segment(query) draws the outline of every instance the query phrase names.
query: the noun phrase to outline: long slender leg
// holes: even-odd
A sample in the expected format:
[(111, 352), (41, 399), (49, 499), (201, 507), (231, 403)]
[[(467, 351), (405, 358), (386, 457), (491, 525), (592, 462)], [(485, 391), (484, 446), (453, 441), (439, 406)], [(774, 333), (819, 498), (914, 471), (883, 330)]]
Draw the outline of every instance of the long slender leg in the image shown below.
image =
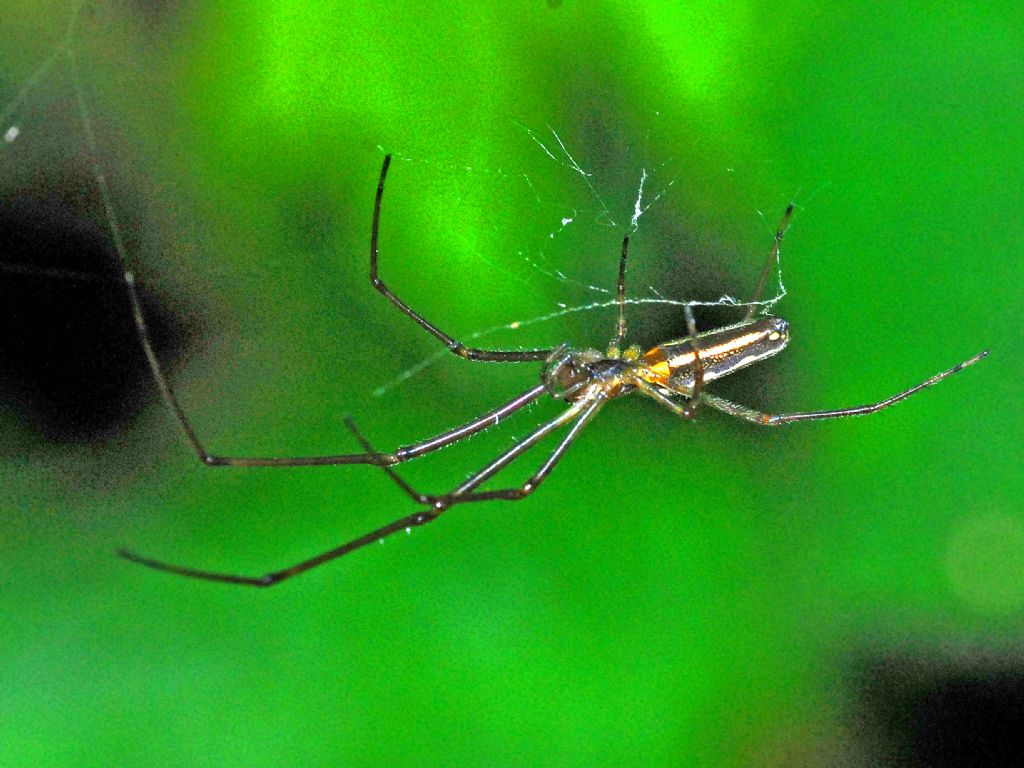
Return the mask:
[(688, 404), (680, 404), (660, 390), (652, 385), (642, 380), (638, 380), (636, 383), (637, 388), (640, 393), (653, 399), (659, 404), (671, 411), (679, 417), (688, 419), (692, 418), (691, 413), (688, 409)]
[[(75, 94), (90, 156), (119, 266), (122, 273), (137, 335), (152, 376), (164, 400), (174, 414), (179, 426), (197, 457), (207, 466), (313, 466), (358, 463), (376, 464), (397, 462), (434, 449), (475, 431), (476, 423), (471, 423), (438, 437), (407, 448), (408, 455), (401, 457), (397, 454), (349, 454), (308, 457), (231, 457), (212, 454), (203, 446), (165, 376), (153, 349), (133, 274), (128, 267), (127, 251), (104, 171), (98, 159), (99, 154), (90, 111), (79, 78), (77, 61), (73, 48), (65, 46), (75, 87)], [(378, 187), (375, 207), (372, 249), (375, 257), (377, 224), (381, 192)], [(488, 416), (504, 416), (518, 407), (514, 401)], [(525, 395), (535, 399), (543, 391), (535, 389)], [(74, 21), (68, 29), (70, 36)]]
[[(417, 503), (426, 504), (432, 503), (429, 496), (418, 492), (389, 465), (382, 465), (382, 468), (390, 479), (397, 485), (411, 498)], [(366, 452), (375, 452), (375, 450), (348, 414), (344, 418), (345, 425), (361, 444)]]
[(699, 407), (703, 387), (704, 375), (703, 362), (700, 355), (698, 334), (694, 314), (691, 306), (687, 304), (683, 306), (689, 337), (689, 343), (694, 355), (694, 385), (684, 412), (685, 418), (694, 418)]
[[(537, 429), (522, 441), (504, 453), (470, 478), (448, 495), (440, 497), (424, 497), (431, 507), (398, 519), (337, 547), (283, 569), (255, 577), (216, 572), (176, 565), (144, 557), (123, 550), (118, 554), (131, 561), (161, 571), (202, 580), (261, 587), (272, 586), (332, 560), (336, 559), (399, 531), (427, 524), (438, 517), (453, 504), (466, 499), (453, 497), (464, 496), (506, 466), (513, 460), (548, 434), (576, 417), (581, 417), (569, 435), (574, 438), (584, 422), (589, 420), (604, 401), (603, 397), (575, 403), (561, 415)], [(536, 483), (543, 480), (568, 446), (568, 441), (564, 441), (536, 475), (540, 476)]]
[[(606, 403), (607, 399), (599, 396), (587, 407), (562, 440), (537, 471), (533, 473), (527, 481), (516, 487), (481, 491), (456, 491), (441, 499), (449, 506), (458, 503), (498, 499), (509, 500), (520, 500), (531, 494), (551, 472), (583, 429), (597, 414)], [(481, 477), (472, 487), (477, 487), (488, 479), (489, 475)]]
[(627, 331), (627, 323), (625, 313), (625, 288), (628, 254), (629, 237), (627, 234), (623, 240), (620, 258), (616, 298), (618, 309), (618, 316), (615, 336), (610, 343), (609, 350), (619, 351)]
[(124, 276), (137, 334), (153, 378), (164, 400), (173, 412), (180, 427), (197, 457), (207, 466), (263, 467), (274, 466), (317, 466), (351, 464), (370, 464), (379, 465), (399, 463), (442, 447), (481, 430), (540, 397), (546, 391), (543, 385), (536, 386), (504, 405), (475, 420), (443, 434), (418, 443), (402, 447), (391, 453), (369, 453), (295, 457), (255, 457), (223, 456), (210, 453), (199, 439), (195, 430), (180, 404), (165, 375), (153, 349), (132, 272), (126, 271)]
[[(324, 559), (314, 558), (282, 571), (259, 577), (249, 577), (215, 573), (173, 565), (139, 555), (124, 549), (119, 550), (119, 555), (128, 560), (153, 568), (183, 575), (223, 582), (268, 586), (290, 576), (304, 571), (320, 563), (340, 556), (400, 529), (424, 524), (434, 518), (421, 519), (416, 515), (411, 515), (330, 551)], [(377, 465), (389, 468), (391, 464), (402, 462), (443, 447), (498, 423), (507, 416), (534, 401), (546, 391), (545, 385), (540, 384), (500, 407), (481, 417), (434, 438), (401, 448), (390, 454), (373, 451), (352, 456), (378, 457), (385, 459)], [(283, 460), (273, 466), (283, 465)], [(328, 457), (322, 457), (325, 464)]]
[(872, 404), (829, 410), (780, 414), (770, 414), (753, 409), (707, 393), (702, 396), (705, 404), (731, 415), (761, 425), (771, 426), (790, 422), (827, 419), (869, 414), (891, 406), (979, 361), (988, 354), (990, 350), (984, 350), (969, 359), (941, 372), (918, 384), (886, 399)]
[[(495, 499), (517, 500), (531, 494), (548, 475), (584, 427), (592, 420), (603, 405), (607, 402), (605, 398), (598, 398), (583, 411), (564, 438), (536, 472), (525, 482), (517, 487), (478, 492), (473, 490), (507, 465), (507, 461), (496, 467), (490, 465), (467, 481), (472, 484), (468, 490), (462, 492), (458, 490), (442, 495), (423, 494), (415, 490), (396, 472), (390, 467), (382, 467), (391, 479), (408, 495), (417, 503), (435, 505), (442, 502), (446, 508), (457, 503)], [(373, 451), (372, 447), (353, 422), (349, 419), (346, 424), (368, 451)], [(549, 425), (543, 425), (541, 438), (548, 433), (547, 429)]]
[(554, 349), (507, 351), (470, 348), (441, 330), (429, 322), (392, 292), (378, 275), (378, 258), (379, 222), (385, 181), (392, 155), (386, 155), (383, 162), (376, 194), (372, 223), (370, 263), (370, 280), (374, 287), (402, 312), (443, 343), (454, 354), (467, 360), (497, 362), (519, 362), (542, 361), (548, 358)]
[(794, 209), (794, 204), (790, 203), (787, 207), (776, 231), (774, 242), (767, 261), (760, 274), (757, 286), (743, 320), (745, 322), (752, 318), (772, 268), (777, 263), (779, 250)]
[(496, 425), (509, 415), (534, 402), (548, 391), (545, 384), (541, 383), (499, 407), (474, 420), (438, 436), (407, 446), (400, 447), (392, 455), (396, 460), (383, 465), (400, 463), (444, 447), (464, 438)]
[(283, 569), (254, 577), (214, 572), (175, 565), (151, 559), (123, 550), (119, 551), (120, 556), (128, 560), (161, 571), (197, 579), (226, 583), (263, 587), (272, 586), (324, 563), (331, 561), (402, 530), (423, 525), (432, 521), (436, 516), (427, 511), (421, 511), (398, 519), (335, 548)]
[[(436, 505), (440, 499), (466, 493), (473, 490), (553, 431), (576, 419), (585, 408), (590, 405), (591, 400), (581, 400), (573, 404), (564, 412), (550, 421), (540, 426), (510, 449), (506, 451), (451, 492), (442, 496), (423, 494), (416, 491), (390, 467), (383, 467), (391, 479), (397, 484), (417, 503)], [(365, 447), (370, 445), (350, 418), (346, 424)]]
[[(255, 457), (218, 455), (208, 451), (198, 436), (172, 388), (155, 354), (133, 274), (127, 267), (118, 229), (116, 240), (119, 245), (116, 249), (123, 273), (125, 286), (137, 335), (153, 379), (164, 401), (173, 413), (180, 428), (196, 456), (207, 466), (279, 467), (316, 466), (351, 464), (394, 464), (444, 446), (486, 427), (492, 420), (501, 418), (541, 395), (544, 388), (535, 388), (522, 396), (525, 400), (521, 403), (519, 398), (479, 419), (421, 443), (403, 447), (391, 454), (373, 453), (288, 457)], [(389, 161), (387, 156), (383, 166), (375, 202), (371, 243), (371, 277), (375, 286), (401, 308), (405, 307), (376, 276), (378, 228), (383, 185)], [(473, 357), (469, 358), (509, 361), (545, 360), (554, 350), (535, 350), (535, 351), (493, 353), (498, 357)], [(423, 323), (422, 318), (405, 308), (406, 313)], [(451, 338), (441, 334), (442, 340)]]

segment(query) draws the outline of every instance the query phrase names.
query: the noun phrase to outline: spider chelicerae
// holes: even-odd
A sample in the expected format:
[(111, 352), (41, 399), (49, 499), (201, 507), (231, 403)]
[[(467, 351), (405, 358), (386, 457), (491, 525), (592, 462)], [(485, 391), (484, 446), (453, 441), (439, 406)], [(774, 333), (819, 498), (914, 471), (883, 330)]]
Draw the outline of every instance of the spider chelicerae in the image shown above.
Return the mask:
[[(470, 361), (500, 363), (541, 363), (540, 382), (496, 409), (435, 437), (386, 452), (377, 451), (346, 416), (346, 424), (364, 448), (362, 453), (300, 457), (246, 457), (211, 454), (203, 445), (170, 386), (154, 352), (132, 273), (125, 267), (124, 276), (137, 333), (156, 384), (196, 455), (206, 466), (283, 467), (359, 464), (377, 465), (422, 508), (337, 547), (280, 570), (253, 577), (179, 566), (121, 550), (121, 557), (155, 569), (204, 580), (264, 587), (274, 585), (395, 533), (432, 522), (457, 503), (493, 500), (519, 501), (533, 493), (547, 477), (583, 429), (610, 400), (634, 393), (643, 394), (682, 418), (692, 418), (701, 404), (756, 424), (770, 426), (799, 421), (829, 419), (873, 413), (897, 403), (982, 359), (988, 349), (880, 402), (829, 410), (774, 414), (752, 409), (712, 394), (704, 388), (708, 383), (781, 352), (788, 342), (788, 324), (777, 316), (753, 317), (792, 213), (792, 203), (787, 209), (776, 232), (773, 246), (742, 321), (733, 325), (699, 333), (690, 306), (684, 306), (688, 336), (644, 350), (636, 346), (623, 347), (627, 329), (625, 313), (629, 235), (622, 242), (616, 293), (618, 316), (611, 342), (603, 352), (593, 349), (575, 349), (566, 344), (550, 349), (516, 350), (487, 350), (468, 347), (431, 323), (397, 296), (378, 275), (379, 224), (385, 182), (391, 159), (390, 154), (383, 159), (374, 205), (370, 245), (370, 281), (395, 307), (444, 344), (456, 356)], [(417, 492), (393, 470), (393, 466), (445, 447), (499, 423), (511, 415), (547, 395), (568, 404), (561, 414), (541, 425), (446, 494), (434, 495)], [(480, 487), (551, 433), (569, 427), (555, 448), (525, 482), (514, 487), (480, 491)]]

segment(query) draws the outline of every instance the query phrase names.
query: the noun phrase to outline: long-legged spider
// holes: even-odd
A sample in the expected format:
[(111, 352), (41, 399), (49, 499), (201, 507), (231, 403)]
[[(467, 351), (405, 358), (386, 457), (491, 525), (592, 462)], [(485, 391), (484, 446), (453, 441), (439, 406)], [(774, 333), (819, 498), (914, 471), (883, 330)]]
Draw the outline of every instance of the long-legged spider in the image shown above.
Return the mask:
[[(773, 245), (744, 318), (734, 325), (698, 333), (691, 309), (686, 307), (687, 336), (644, 350), (636, 346), (622, 347), (627, 332), (625, 290), (629, 235), (623, 238), (617, 284), (618, 317), (613, 337), (604, 353), (594, 349), (577, 350), (565, 344), (555, 348), (511, 351), (469, 348), (432, 324), (391, 291), (378, 274), (379, 219), (390, 156), (384, 156), (373, 211), (370, 247), (370, 281), (395, 307), (443, 343), (454, 354), (466, 360), (509, 363), (542, 362), (540, 383), (486, 414), (429, 439), (386, 452), (376, 451), (348, 418), (346, 423), (365, 449), (363, 453), (300, 457), (248, 457), (215, 455), (206, 450), (177, 399), (155, 355), (131, 271), (123, 270), (138, 336), (156, 384), (196, 455), (207, 466), (264, 466), (269, 467), (356, 464), (379, 465), (417, 503), (425, 507), (327, 551), (283, 569), (255, 577), (228, 574), (170, 564), (121, 550), (122, 557), (155, 569), (204, 580), (265, 587), (276, 584), (402, 530), (430, 523), (455, 504), (499, 499), (513, 501), (527, 497), (544, 481), (582, 430), (610, 400), (636, 392), (649, 397), (682, 418), (693, 418), (700, 403), (762, 426), (874, 413), (897, 403), (982, 359), (988, 349), (884, 400), (870, 404), (829, 410), (771, 414), (740, 405), (705, 391), (705, 384), (781, 352), (788, 342), (788, 323), (778, 317), (753, 317), (794, 208), (789, 205), (776, 232)], [(557, 417), (541, 425), (446, 494), (434, 495), (418, 493), (393, 471), (392, 466), (445, 447), (496, 424), (545, 395), (567, 402), (569, 406)], [(568, 425), (568, 431), (535, 472), (520, 486), (480, 491), (482, 485), (551, 433)]]

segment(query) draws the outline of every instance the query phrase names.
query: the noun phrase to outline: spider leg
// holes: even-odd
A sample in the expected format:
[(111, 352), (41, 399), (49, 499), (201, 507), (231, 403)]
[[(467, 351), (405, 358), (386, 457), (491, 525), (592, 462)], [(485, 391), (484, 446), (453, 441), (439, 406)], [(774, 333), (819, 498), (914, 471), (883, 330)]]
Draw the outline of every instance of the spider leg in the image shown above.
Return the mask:
[[(475, 474), (456, 490), (444, 495), (423, 494), (417, 491), (394, 470), (388, 466), (381, 467), (399, 487), (416, 502), (446, 509), (457, 503), (495, 499), (518, 500), (532, 493), (550, 473), (580, 432), (596, 415), (607, 400), (603, 397), (597, 397), (580, 414), (572, 409), (554, 420), (544, 425), (486, 467)], [(566, 435), (537, 471), (533, 473), (527, 481), (517, 487), (484, 491), (473, 490), (495, 474), (549, 433), (573, 419), (578, 418)], [(373, 451), (372, 446), (349, 418), (345, 423), (368, 451)]]
[[(694, 413), (693, 400), (689, 400), (685, 405), (677, 402), (656, 387), (642, 380), (637, 380), (635, 384), (640, 393), (653, 399), (660, 405), (671, 411), (678, 416), (685, 419), (692, 419)], [(705, 392), (702, 397), (708, 396)]]
[(520, 362), (543, 361), (553, 353), (553, 349), (507, 351), (470, 348), (433, 325), (390, 290), (378, 274), (378, 258), (379, 224), (385, 181), (392, 155), (386, 155), (383, 161), (377, 189), (373, 214), (370, 251), (370, 280), (373, 286), (398, 309), (439, 340), (456, 356), (469, 360), (495, 362)]
[[(424, 503), (431, 503), (431, 508), (402, 517), (339, 546), (280, 570), (270, 572), (261, 576), (246, 576), (211, 571), (176, 565), (144, 557), (122, 550), (118, 553), (126, 559), (153, 569), (178, 575), (208, 581), (260, 587), (269, 587), (330, 561), (334, 560), (399, 531), (424, 525), (434, 520), (455, 503), (485, 498), (499, 498), (500, 491), (470, 493), (477, 487), (551, 432), (578, 417), (576, 424), (540, 469), (520, 489), (509, 489), (502, 498), (521, 498), (528, 494), (547, 476), (583, 426), (591, 419), (605, 402), (605, 397), (599, 396), (575, 403), (562, 414), (537, 429), (526, 438), (501, 455), (450, 493), (440, 497), (424, 496)], [(401, 481), (402, 488), (409, 487)]]
[(691, 306), (687, 303), (684, 307), (684, 314), (690, 339), (689, 344), (694, 354), (694, 385), (687, 404), (684, 409), (686, 418), (693, 418), (696, 414), (700, 401), (704, 378), (704, 368), (700, 353), (695, 317)]
[(307, 466), (354, 463), (380, 464), (391, 461), (386, 454), (349, 454), (326, 456), (294, 457), (256, 457), (224, 456), (210, 453), (201, 441), (172, 388), (154, 351), (132, 271), (125, 270), (124, 279), (137, 335), (153, 379), (163, 399), (173, 413), (177, 422), (193, 451), (202, 463), (208, 466)]
[[(394, 461), (380, 463), (379, 466), (386, 466), (403, 462), (446, 446), (496, 425), (509, 415), (534, 402), (548, 391), (546, 384), (541, 383), (499, 407), (467, 423), (439, 435), (420, 442), (399, 448), (387, 456), (394, 457)], [(378, 452), (372, 451), (365, 455), (376, 456)]]
[[(202, 463), (208, 466), (316, 466), (350, 464), (394, 464), (441, 447), (485, 427), (492, 419), (497, 420), (540, 396), (542, 390), (535, 389), (480, 419), (423, 442), (400, 448), (392, 453), (372, 453), (287, 457), (255, 457), (218, 455), (207, 450), (175, 394), (154, 351), (133, 273), (127, 268), (123, 248), (118, 246), (117, 251), (136, 332), (153, 379), (164, 401), (173, 413), (178, 424), (193, 451)], [(371, 279), (376, 287), (403, 311), (444, 341), (455, 354), (472, 359), (513, 362), (520, 361), (546, 360), (557, 350), (539, 350), (512, 352), (491, 352), (468, 349), (436, 329), (407, 307), (377, 278), (377, 246), (380, 211), (384, 181), (391, 157), (385, 156), (375, 201), (371, 242)]]
[[(566, 435), (537, 471), (533, 473), (527, 481), (516, 487), (483, 491), (457, 492), (441, 498), (450, 506), (456, 503), (500, 499), (513, 501), (523, 499), (532, 493), (550, 473), (583, 429), (598, 413), (607, 401), (606, 397), (600, 396), (592, 403), (572, 426)], [(480, 479), (480, 483), (484, 482), (487, 478)]]
[(536, 386), (505, 404), (474, 420), (435, 437), (399, 448), (391, 453), (370, 452), (366, 453), (292, 457), (261, 457), (223, 456), (210, 453), (201, 441), (170, 385), (155, 354), (132, 272), (125, 271), (124, 277), (138, 338), (145, 355), (152, 376), (165, 402), (173, 412), (180, 428), (197, 457), (207, 466), (264, 467), (276, 467), (319, 466), (349, 464), (364, 464), (383, 465), (399, 463), (440, 448), (492, 425), (543, 395), (546, 390), (543, 384)]
[(118, 554), (126, 560), (160, 571), (202, 580), (260, 587), (269, 587), (380, 540), (396, 532), (431, 522), (437, 516), (425, 511), (421, 511), (398, 519), (337, 547), (283, 569), (254, 577), (210, 571), (176, 565), (140, 556), (121, 549)]
[(773, 267), (777, 262), (781, 243), (789, 224), (795, 205), (791, 203), (787, 206), (776, 232), (774, 242), (767, 261), (762, 270), (754, 293), (743, 320), (744, 322), (751, 319)]
[[(444, 447), (496, 424), (512, 413), (531, 403), (546, 392), (545, 384), (540, 384), (496, 409), (474, 420), (442, 434), (421, 442), (400, 448), (390, 454), (369, 450), (363, 454), (353, 454), (349, 457), (378, 457), (383, 460), (377, 464), (390, 470), (390, 465), (408, 460)], [(198, 575), (191, 569), (169, 565), (137, 555), (123, 548), (119, 553), (125, 559), (155, 568), (185, 575)], [(289, 462), (310, 461), (309, 459), (243, 459), (231, 459), (237, 461), (254, 462), (250, 464), (234, 464), (234, 466), (284, 466)], [(272, 575), (256, 578), (228, 576), (222, 578), (199, 576), (200, 578), (241, 583), (262, 583), (261, 579), (268, 579)], [(316, 457), (321, 464), (327, 464), (329, 459), (346, 457)], [(423, 522), (399, 526), (400, 528), (423, 524)], [(275, 464), (254, 464), (258, 461), (271, 462)], [(357, 436), (365, 445), (365, 440), (356, 432)], [(346, 416), (346, 424), (352, 421)], [(346, 550), (336, 556), (352, 550)], [(373, 533), (380, 533), (383, 529)]]
[(619, 351), (627, 331), (627, 323), (625, 315), (625, 285), (628, 254), (629, 236), (625, 235), (623, 240), (621, 252), (617, 285), (616, 300), (618, 307), (618, 316), (615, 336), (610, 343), (609, 350)]
[(696, 324), (691, 305), (684, 305), (684, 312), (686, 320), (690, 346), (694, 353), (694, 384), (685, 404), (680, 404), (674, 399), (665, 394), (662, 390), (641, 379), (636, 379), (633, 383), (641, 393), (651, 398), (680, 417), (687, 419), (694, 418), (701, 402), (703, 393), (704, 369), (700, 354)]
[(979, 361), (988, 354), (990, 350), (985, 350), (962, 362), (884, 400), (871, 404), (828, 410), (779, 414), (768, 414), (705, 392), (702, 399), (709, 406), (736, 417), (761, 425), (771, 426), (790, 422), (828, 419), (870, 414), (891, 406)]
[[(417, 491), (389, 465), (382, 465), (381, 467), (392, 481), (397, 485), (416, 503), (427, 504), (432, 503), (430, 497)], [(372, 453), (376, 451), (369, 441), (358, 428), (353, 419), (347, 413), (344, 418), (345, 425), (361, 444), (366, 452)]]

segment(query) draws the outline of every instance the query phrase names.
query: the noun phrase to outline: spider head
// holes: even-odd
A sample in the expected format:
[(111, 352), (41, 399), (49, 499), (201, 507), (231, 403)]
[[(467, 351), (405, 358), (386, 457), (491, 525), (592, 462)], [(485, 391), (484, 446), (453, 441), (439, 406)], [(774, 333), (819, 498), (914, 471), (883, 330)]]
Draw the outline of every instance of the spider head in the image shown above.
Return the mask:
[(604, 358), (597, 350), (578, 350), (560, 349), (547, 362), (541, 374), (541, 380), (552, 397), (572, 402), (580, 396), (587, 384), (593, 381), (595, 377), (593, 365)]

